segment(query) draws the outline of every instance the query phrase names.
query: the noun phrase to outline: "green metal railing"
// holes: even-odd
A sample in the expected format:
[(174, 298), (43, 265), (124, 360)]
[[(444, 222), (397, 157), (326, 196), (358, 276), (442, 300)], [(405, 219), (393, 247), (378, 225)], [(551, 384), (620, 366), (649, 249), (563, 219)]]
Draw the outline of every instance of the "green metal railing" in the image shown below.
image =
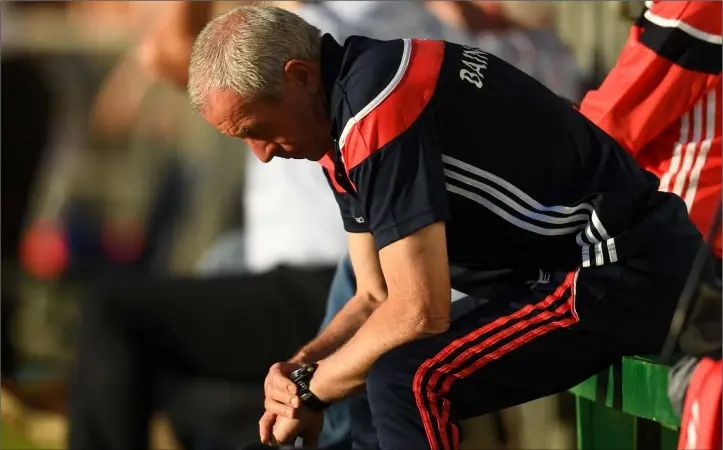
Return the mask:
[(667, 395), (667, 380), (669, 367), (658, 363), (653, 358), (639, 357), (627, 357), (604, 372), (585, 381), (571, 390), (576, 396), (578, 443), (578, 450), (672, 450), (677, 448), (679, 418), (673, 410)]

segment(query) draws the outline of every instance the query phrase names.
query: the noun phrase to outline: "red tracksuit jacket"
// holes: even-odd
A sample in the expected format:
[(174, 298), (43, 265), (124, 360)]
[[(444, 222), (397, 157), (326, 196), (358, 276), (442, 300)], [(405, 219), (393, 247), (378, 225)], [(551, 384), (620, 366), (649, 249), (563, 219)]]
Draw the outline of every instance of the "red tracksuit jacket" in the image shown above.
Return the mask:
[[(720, 1), (662, 1), (645, 3), (647, 8), (635, 24), (617, 63), (598, 90), (589, 92), (581, 104), (580, 110), (626, 148), (642, 167), (654, 173), (661, 179), (660, 190), (676, 193), (684, 199), (692, 219), (704, 235), (708, 234), (721, 194), (721, 75), (722, 13)], [(721, 258), (721, 233), (719, 229), (712, 245), (717, 256)]]

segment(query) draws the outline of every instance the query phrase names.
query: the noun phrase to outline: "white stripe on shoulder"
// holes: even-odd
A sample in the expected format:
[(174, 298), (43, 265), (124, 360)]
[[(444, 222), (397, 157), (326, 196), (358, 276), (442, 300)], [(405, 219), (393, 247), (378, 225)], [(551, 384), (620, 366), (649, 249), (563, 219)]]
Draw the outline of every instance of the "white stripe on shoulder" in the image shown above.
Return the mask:
[(712, 44), (723, 45), (723, 36), (709, 33), (696, 28), (678, 19), (669, 19), (661, 17), (648, 10), (644, 13), (644, 17), (649, 21), (661, 27), (668, 28), (676, 28), (695, 38)]
[(394, 90), (398, 86), (407, 70), (410, 62), (412, 46), (410, 39), (403, 39), (403, 52), (400, 65), (396, 73), (388, 85), (368, 104), (346, 122), (339, 139), (339, 147), (343, 148), (346, 140), (353, 126), (380, 105)]

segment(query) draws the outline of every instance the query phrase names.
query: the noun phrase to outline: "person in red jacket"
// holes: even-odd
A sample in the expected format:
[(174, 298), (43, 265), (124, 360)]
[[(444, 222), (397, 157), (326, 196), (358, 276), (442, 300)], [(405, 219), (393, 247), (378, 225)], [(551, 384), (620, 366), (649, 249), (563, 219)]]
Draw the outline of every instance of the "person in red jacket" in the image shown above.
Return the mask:
[[(672, 192), (683, 198), (693, 221), (704, 235), (709, 234), (721, 195), (721, 55), (722, 36), (721, 2), (675, 1), (646, 2), (646, 9), (635, 24), (616, 64), (598, 90), (589, 92), (581, 102), (580, 111), (612, 136), (632, 154), (640, 165), (660, 178), (660, 190)], [(719, 226), (711, 246), (720, 263), (721, 256), (721, 232)]]

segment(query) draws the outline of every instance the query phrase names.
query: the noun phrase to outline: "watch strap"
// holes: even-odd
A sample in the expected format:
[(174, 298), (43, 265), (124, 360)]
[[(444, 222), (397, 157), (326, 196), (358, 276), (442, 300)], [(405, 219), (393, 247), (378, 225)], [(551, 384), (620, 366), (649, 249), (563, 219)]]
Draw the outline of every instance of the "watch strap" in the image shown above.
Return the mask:
[(300, 392), (300, 397), (304, 405), (314, 412), (321, 412), (328, 408), (331, 404), (323, 401), (317, 397), (309, 389), (304, 391)]
[(328, 408), (331, 404), (323, 401), (320, 399), (309, 389), (311, 380), (315, 371), (318, 366), (317, 364), (306, 364), (292, 374), (291, 378), (299, 390), (298, 394), (304, 405), (314, 412), (320, 412)]

